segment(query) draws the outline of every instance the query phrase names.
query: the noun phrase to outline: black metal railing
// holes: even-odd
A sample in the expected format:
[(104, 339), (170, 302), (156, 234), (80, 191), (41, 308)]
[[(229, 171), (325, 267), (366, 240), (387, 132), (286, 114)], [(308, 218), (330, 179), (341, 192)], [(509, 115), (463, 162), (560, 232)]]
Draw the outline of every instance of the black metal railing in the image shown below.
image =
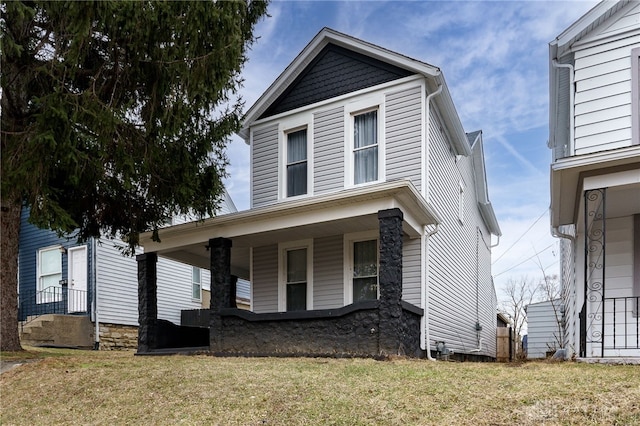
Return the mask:
[(640, 349), (640, 297), (620, 297), (618, 298), (604, 298), (604, 348), (617, 350), (624, 349)]
[(51, 286), (39, 291), (27, 291), (19, 293), (19, 301), (18, 318), (22, 325), (42, 315), (49, 314), (60, 314), (87, 313), (87, 291), (81, 290), (69, 289), (65, 282), (60, 286)]

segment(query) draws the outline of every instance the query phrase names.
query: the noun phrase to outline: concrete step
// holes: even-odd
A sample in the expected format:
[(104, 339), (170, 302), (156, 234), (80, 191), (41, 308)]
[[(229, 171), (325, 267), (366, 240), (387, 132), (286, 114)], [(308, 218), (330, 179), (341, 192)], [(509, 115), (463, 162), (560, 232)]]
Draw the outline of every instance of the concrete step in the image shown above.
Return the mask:
[(88, 316), (50, 314), (37, 318), (23, 326), (21, 332), (21, 340), (24, 344), (34, 346), (88, 347), (92, 347), (94, 343), (94, 327)]

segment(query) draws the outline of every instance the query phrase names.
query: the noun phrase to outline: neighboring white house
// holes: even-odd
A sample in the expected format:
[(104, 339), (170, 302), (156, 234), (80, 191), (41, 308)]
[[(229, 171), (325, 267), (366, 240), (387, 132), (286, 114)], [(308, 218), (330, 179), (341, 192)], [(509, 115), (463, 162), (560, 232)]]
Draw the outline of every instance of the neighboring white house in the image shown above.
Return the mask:
[(552, 354), (559, 349), (564, 340), (562, 325), (562, 301), (559, 299), (551, 301), (546, 301), (530, 304), (526, 307), (527, 325), (527, 358), (531, 359), (544, 358)]
[(639, 323), (640, 269), (640, 62), (640, 3), (636, 1), (602, 1), (550, 43), (550, 125), (549, 146), (552, 151), (551, 178), (551, 224), (553, 234), (561, 239), (561, 273), (563, 301), (566, 315), (565, 346), (569, 353), (586, 358), (619, 357), (640, 357)]
[[(40, 320), (36, 316), (52, 314), (69, 314), (88, 317), (93, 324), (92, 342), (95, 347), (106, 348), (133, 348), (137, 347), (138, 299), (137, 265), (134, 258), (124, 257), (118, 247), (124, 247), (123, 243), (116, 240), (92, 238), (84, 243), (79, 243), (73, 238), (58, 237), (55, 232), (40, 229), (28, 223), (29, 211), (24, 208), (22, 215), (19, 249), (19, 321), (32, 321), (24, 327), (22, 339), (32, 344), (59, 344), (54, 330), (62, 327), (47, 324), (55, 318), (49, 316)], [(166, 259), (159, 259), (158, 270), (161, 277), (158, 282), (158, 318), (180, 325), (182, 310), (202, 308), (207, 303), (210, 278), (209, 270)], [(235, 206), (225, 190), (219, 213), (224, 214), (236, 211)], [(187, 222), (188, 218), (174, 218), (174, 224)], [(67, 282), (63, 292), (62, 282)], [(44, 327), (52, 330), (39, 330)], [(68, 320), (57, 318), (62, 322)]]
[(373, 356), (378, 354), (432, 352), (444, 348), (462, 356), (496, 357), (496, 298), (490, 271), (492, 237), (501, 234), (488, 196), (481, 131), (465, 134), (440, 68), (326, 28), (314, 38), (249, 110), (240, 134), (251, 148), (251, 210), (206, 220), (204, 224), (185, 224), (162, 229), (162, 243), (153, 242), (148, 234), (140, 237), (146, 252), (208, 268), (214, 261), (212, 244), (230, 256), (229, 273), (251, 281), (251, 314), (227, 309), (223, 299), (212, 312), (221, 327), (211, 333), (211, 350), (220, 352), (318, 354), (346, 353)]

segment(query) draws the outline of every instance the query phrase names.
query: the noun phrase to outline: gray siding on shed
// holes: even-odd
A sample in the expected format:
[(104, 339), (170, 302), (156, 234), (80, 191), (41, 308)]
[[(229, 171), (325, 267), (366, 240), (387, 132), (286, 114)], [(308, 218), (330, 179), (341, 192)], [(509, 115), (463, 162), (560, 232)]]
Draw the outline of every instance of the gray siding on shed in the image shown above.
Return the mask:
[(342, 106), (325, 111), (314, 113), (314, 147), (313, 151), (314, 173), (314, 187), (313, 191), (315, 195), (339, 190), (344, 187), (344, 108)]
[(416, 87), (386, 95), (385, 108), (386, 115), (385, 120), (386, 146), (386, 180), (393, 180), (401, 178), (410, 179), (419, 191), (421, 190), (421, 170), (422, 158), (421, 154), (422, 128), (422, 87)]
[(252, 169), (251, 178), (251, 187), (252, 207), (254, 208), (277, 201), (278, 193), (278, 126), (276, 124), (265, 127), (254, 129), (251, 147), (251, 165)]
[(560, 331), (556, 317), (556, 313), (560, 316), (560, 309), (561, 301), (558, 299), (554, 301), (548, 301), (527, 305), (527, 323), (528, 327), (527, 348), (527, 358), (533, 359), (540, 358), (545, 358), (548, 351), (554, 351), (559, 347), (560, 335)]
[(257, 313), (278, 312), (278, 245), (269, 245), (271, 246), (253, 247), (252, 293), (253, 311)]
[(313, 305), (314, 309), (327, 309), (336, 308), (344, 306), (344, 252), (343, 254), (344, 247), (342, 234), (328, 237), (314, 239), (314, 253), (313, 288), (314, 292)]

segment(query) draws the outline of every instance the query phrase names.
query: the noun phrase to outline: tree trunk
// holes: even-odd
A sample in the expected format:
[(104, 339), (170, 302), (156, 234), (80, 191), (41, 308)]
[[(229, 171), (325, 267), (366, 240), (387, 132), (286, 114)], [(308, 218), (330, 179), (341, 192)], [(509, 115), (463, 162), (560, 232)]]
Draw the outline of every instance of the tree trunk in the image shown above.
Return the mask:
[(21, 219), (21, 202), (2, 199), (0, 217), (1, 224), (0, 233), (1, 238), (0, 253), (1, 262), (0, 307), (0, 351), (22, 351), (18, 329), (18, 296), (17, 292), (18, 278), (18, 262), (19, 238)]

